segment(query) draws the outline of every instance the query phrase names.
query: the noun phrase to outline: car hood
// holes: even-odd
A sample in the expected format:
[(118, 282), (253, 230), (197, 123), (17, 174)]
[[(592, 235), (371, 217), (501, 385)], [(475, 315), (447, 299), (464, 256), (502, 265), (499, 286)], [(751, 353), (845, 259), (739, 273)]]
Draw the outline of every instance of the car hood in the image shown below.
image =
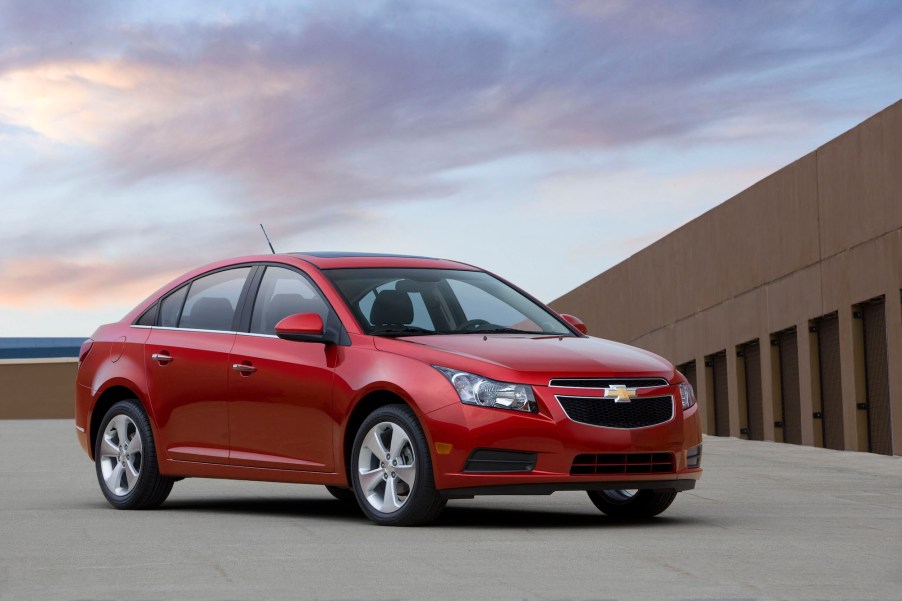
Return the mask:
[[(667, 360), (642, 349), (595, 337), (571, 337), (467, 334), (469, 335), (435, 335), (398, 338), (375, 338), (375, 345), (380, 349), (463, 370), (480, 370), (474, 362), (488, 363), (501, 368), (523, 374), (521, 380), (538, 383), (551, 377), (575, 377), (582, 376), (615, 377), (624, 375), (672, 378), (674, 373), (673, 367)], [(481, 373), (489, 377), (500, 377), (489, 373)]]

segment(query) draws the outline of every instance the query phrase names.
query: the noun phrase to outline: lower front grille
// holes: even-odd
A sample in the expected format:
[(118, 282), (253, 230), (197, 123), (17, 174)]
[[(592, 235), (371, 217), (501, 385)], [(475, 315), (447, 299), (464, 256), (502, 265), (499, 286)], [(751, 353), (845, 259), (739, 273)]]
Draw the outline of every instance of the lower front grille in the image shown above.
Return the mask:
[(618, 399), (599, 397), (583, 397), (561, 396), (556, 397), (569, 418), (577, 422), (598, 426), (622, 429), (632, 429), (646, 427), (665, 423), (673, 417), (674, 405), (673, 396), (639, 397), (627, 402), (618, 402)]
[(477, 449), (472, 452), (464, 468), (464, 473), (490, 473), (513, 472), (531, 472), (535, 467), (537, 460), (538, 453), (495, 449)]
[(570, 471), (570, 475), (621, 474), (648, 474), (671, 473), (675, 472), (675, 462), (673, 453), (657, 453), (581, 454), (575, 458)]

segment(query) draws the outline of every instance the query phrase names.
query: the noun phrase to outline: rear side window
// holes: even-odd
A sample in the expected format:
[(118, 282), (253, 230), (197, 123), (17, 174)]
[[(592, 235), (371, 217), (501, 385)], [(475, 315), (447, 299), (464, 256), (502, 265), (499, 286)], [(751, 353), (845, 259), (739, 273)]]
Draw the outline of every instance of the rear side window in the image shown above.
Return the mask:
[(221, 271), (196, 279), (191, 283), (178, 324), (179, 328), (226, 331), (232, 331), (235, 314), (244, 285), (251, 268), (247, 267)]
[(278, 267), (267, 267), (258, 292), (254, 306), (251, 323), (251, 333), (274, 334), (276, 324), (285, 317), (299, 313), (317, 313), (326, 322), (329, 308), (316, 288), (302, 275), (292, 270)]

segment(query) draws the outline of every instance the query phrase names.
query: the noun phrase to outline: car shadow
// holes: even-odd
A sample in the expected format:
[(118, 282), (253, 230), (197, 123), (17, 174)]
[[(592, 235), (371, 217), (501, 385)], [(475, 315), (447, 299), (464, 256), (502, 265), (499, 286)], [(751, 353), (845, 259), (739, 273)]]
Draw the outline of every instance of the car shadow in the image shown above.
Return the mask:
[(656, 528), (679, 526), (705, 522), (703, 519), (660, 516), (655, 518), (630, 520), (609, 517), (601, 513), (589, 513), (554, 510), (544, 510), (509, 508), (495, 508), (455, 506), (447, 506), (433, 526), (443, 528), (476, 527), (483, 529), (493, 529), (528, 528), (532, 530), (540, 529), (609, 528), (652, 526)]
[[(504, 508), (472, 507), (451, 503), (429, 528), (458, 528), (477, 527), (481, 529), (560, 529), (593, 527), (600, 528), (633, 528), (647, 526), (658, 528), (692, 525), (706, 525), (704, 517), (670, 517), (663, 515), (655, 518), (640, 520), (628, 520), (612, 518), (601, 513), (590, 513), (554, 510), (521, 509), (516, 507)], [(330, 499), (292, 499), (280, 498), (224, 499), (198, 499), (170, 500), (155, 511), (180, 512), (195, 512), (251, 515), (262, 517), (285, 518), (312, 518), (365, 524), (369, 522), (356, 505)]]
[(279, 498), (275, 499), (265, 498), (239, 499), (219, 498), (215, 499), (200, 499), (168, 500), (155, 511), (178, 511), (250, 515), (280, 517), (314, 517), (318, 519), (333, 519), (366, 522), (366, 518), (355, 504), (351, 504), (332, 499), (301, 499)]

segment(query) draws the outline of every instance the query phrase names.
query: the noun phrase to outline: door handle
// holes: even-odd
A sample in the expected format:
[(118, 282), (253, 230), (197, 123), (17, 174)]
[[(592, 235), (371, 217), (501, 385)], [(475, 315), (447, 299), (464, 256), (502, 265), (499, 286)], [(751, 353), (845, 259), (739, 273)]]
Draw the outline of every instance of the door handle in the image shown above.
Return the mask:
[(166, 353), (155, 353), (151, 355), (151, 359), (158, 362), (162, 363), (166, 363), (170, 362), (174, 359), (170, 354)]
[(257, 368), (252, 365), (245, 363), (237, 363), (232, 365), (232, 369), (242, 374), (250, 374), (256, 372)]

